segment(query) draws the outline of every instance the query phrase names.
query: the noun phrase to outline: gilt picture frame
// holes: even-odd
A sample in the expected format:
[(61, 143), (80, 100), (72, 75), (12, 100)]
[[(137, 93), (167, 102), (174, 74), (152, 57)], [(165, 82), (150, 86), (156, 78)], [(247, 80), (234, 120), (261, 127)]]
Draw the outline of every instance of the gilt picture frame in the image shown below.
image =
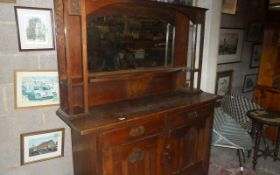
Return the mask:
[(226, 94), (231, 92), (232, 80), (233, 70), (229, 70), (225, 71), (217, 72), (216, 80), (216, 84), (215, 93), (217, 95), (223, 96), (226, 95)]
[(0, 3), (16, 3), (16, 0), (0, 0)]
[(57, 128), (59, 129), (55, 129), (42, 131), (27, 133), (25, 133), (20, 135), (21, 159), (21, 165), (25, 165), (28, 164), (47, 160), (62, 157), (64, 156), (64, 141), (65, 129), (63, 128)]
[(15, 86), (14, 90), (15, 94), (15, 109), (29, 108), (38, 107), (55, 106), (59, 105), (59, 93), (58, 76), (58, 72), (54, 70), (14, 70), (14, 82)]
[(222, 9), (222, 13), (226, 14), (235, 15), (237, 10), (237, 5), (238, 1), (236, 0), (223, 0)]
[(53, 21), (53, 13), (52, 9), (46, 8), (37, 8), (29, 7), (15, 6), (14, 8), (16, 17), (16, 21), (18, 34), (19, 51), (29, 51), (50, 50), (54, 50), (55, 48), (54, 38)]
[(223, 28), (220, 30), (219, 43), (218, 58), (217, 63), (220, 64), (226, 64), (240, 62), (241, 60), (241, 56), (243, 44), (244, 36), (244, 30), (240, 29), (235, 29)]

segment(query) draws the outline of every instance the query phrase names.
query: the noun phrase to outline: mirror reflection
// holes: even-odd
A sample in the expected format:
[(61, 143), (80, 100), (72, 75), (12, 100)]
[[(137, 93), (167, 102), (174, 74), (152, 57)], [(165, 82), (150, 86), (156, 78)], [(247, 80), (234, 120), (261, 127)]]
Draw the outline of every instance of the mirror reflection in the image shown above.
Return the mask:
[(164, 67), (171, 66), (173, 63), (174, 48), (175, 28), (167, 22), (154, 18), (142, 16), (120, 14), (120, 15), (95, 16), (91, 15), (87, 20), (88, 63), (89, 72), (98, 72), (113, 71), (133, 69), (157, 67)]

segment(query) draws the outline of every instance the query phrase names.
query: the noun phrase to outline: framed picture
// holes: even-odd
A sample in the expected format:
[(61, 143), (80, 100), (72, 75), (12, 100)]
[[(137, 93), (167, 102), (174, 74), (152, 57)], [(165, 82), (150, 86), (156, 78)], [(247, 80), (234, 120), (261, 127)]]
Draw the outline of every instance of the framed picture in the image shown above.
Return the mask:
[(262, 49), (262, 45), (258, 44), (254, 44), (252, 48), (252, 51), (250, 63), (250, 68), (258, 68), (260, 64), (261, 56)]
[(232, 15), (236, 14), (237, 4), (237, 0), (223, 0), (222, 8), (222, 12), (226, 14), (230, 14)]
[(233, 71), (234, 70), (231, 70), (227, 71), (217, 72), (216, 83), (215, 94), (222, 96), (224, 96), (226, 94), (231, 92), (232, 77)]
[(241, 54), (243, 45), (243, 41), (244, 31), (240, 29), (222, 29), (220, 30), (219, 43), (218, 60), (217, 63), (220, 64), (226, 64), (231, 63), (240, 62), (241, 58)]
[(254, 91), (253, 90), (257, 82), (257, 74), (247, 74), (249, 75), (245, 75), (244, 80), (243, 86), (243, 90), (244, 94), (246, 92)]
[(47, 160), (64, 156), (64, 139), (65, 129), (63, 128), (59, 128), (61, 129), (56, 129), (44, 131), (36, 132), (21, 134), (21, 165), (23, 165), (41, 161)]
[(16, 0), (0, 0), (0, 4), (1, 2), (8, 3), (16, 3)]
[(260, 42), (262, 40), (263, 28), (263, 24), (259, 23), (251, 23), (249, 26), (248, 30), (248, 34), (247, 41), (250, 42)]
[(19, 50), (22, 51), (48, 50), (54, 50), (54, 42), (53, 21), (53, 14), (52, 9), (41, 8), (37, 8), (25, 7), (15, 6), (15, 10), (19, 42)]
[(280, 0), (269, 0), (269, 9), (272, 10), (279, 10), (280, 8)]
[(46, 70), (42, 71), (36, 70), (16, 70), (14, 73), (15, 95), (15, 108), (17, 109), (21, 108), (38, 107), (43, 106), (58, 105), (59, 103), (59, 92), (58, 79), (58, 75), (57, 71)]

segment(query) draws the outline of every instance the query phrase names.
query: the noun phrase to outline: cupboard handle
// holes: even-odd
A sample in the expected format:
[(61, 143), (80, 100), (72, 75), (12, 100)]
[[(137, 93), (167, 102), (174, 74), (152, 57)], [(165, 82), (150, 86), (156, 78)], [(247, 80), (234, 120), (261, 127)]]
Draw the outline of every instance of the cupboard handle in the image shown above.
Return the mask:
[(163, 163), (168, 164), (171, 160), (172, 158), (170, 154), (169, 150), (164, 150), (163, 155)]
[(128, 161), (131, 163), (134, 163), (143, 159), (145, 154), (145, 151), (142, 149), (136, 149), (131, 153), (130, 153), (128, 157)]
[(130, 129), (129, 135), (133, 137), (139, 136), (143, 134), (144, 134), (145, 130), (145, 127), (141, 125), (141, 126), (133, 128)]
[(198, 117), (198, 115), (197, 111), (192, 112), (188, 113), (188, 117), (189, 119), (193, 119)]

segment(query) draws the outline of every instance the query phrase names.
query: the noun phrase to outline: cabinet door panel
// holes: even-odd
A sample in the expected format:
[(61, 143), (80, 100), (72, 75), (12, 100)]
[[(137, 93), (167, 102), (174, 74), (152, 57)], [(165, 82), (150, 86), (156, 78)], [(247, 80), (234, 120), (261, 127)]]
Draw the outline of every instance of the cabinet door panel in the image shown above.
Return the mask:
[(168, 175), (193, 175), (198, 173), (203, 172), (203, 168), (202, 163), (203, 157), (200, 156), (199, 153), (201, 146), (206, 143), (201, 143), (201, 136), (203, 136), (205, 124), (205, 119), (196, 123), (191, 126), (187, 126), (175, 129), (171, 133), (168, 144), (165, 148), (165, 151), (169, 152), (170, 156), (170, 165), (168, 170), (166, 171)]
[(160, 161), (161, 155), (160, 157), (160, 152), (162, 152), (160, 140), (161, 136), (155, 136), (150, 138), (149, 138), (132, 143), (111, 148), (105, 151), (104, 150), (103, 167), (103, 174), (106, 175), (161, 175)]

